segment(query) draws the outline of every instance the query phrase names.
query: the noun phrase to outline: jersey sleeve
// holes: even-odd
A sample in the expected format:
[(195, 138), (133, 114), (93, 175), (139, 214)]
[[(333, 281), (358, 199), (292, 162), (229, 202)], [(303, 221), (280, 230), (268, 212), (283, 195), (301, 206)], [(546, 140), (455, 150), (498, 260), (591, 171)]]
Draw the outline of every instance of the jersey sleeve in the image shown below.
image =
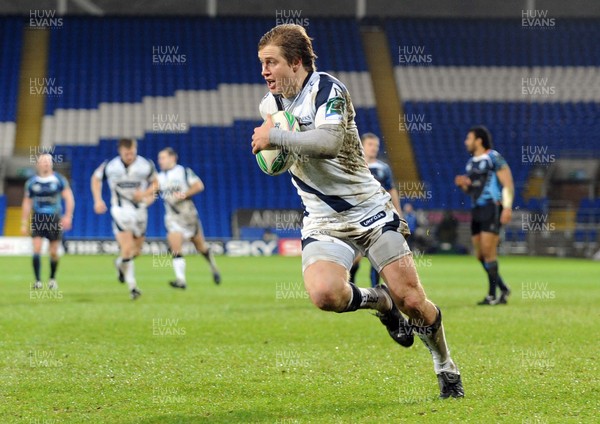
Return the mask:
[(315, 119), (315, 129), (323, 125), (338, 125), (343, 124), (347, 121), (348, 105), (346, 99), (345, 89), (341, 85), (330, 79), (326, 79), (320, 83), (320, 85), (315, 100), (315, 108), (316, 112)]
[(387, 191), (391, 190), (394, 187), (392, 174), (391, 169), (387, 163), (384, 169), (384, 175), (385, 173), (382, 183), (383, 188)]
[(189, 187), (190, 186), (202, 180), (195, 174), (195, 172), (190, 168), (185, 168), (186, 181)]
[(494, 169), (494, 171), (497, 171), (501, 169), (506, 166), (507, 166), (507, 163), (503, 156), (498, 153), (499, 152), (494, 152), (491, 156), (492, 161)]
[(61, 192), (64, 190), (69, 188), (70, 186), (68, 181), (62, 174), (56, 173), (56, 175), (59, 181), (60, 186), (60, 190)]
[(93, 174), (94, 177), (100, 180), (105, 180), (106, 178), (106, 174), (105, 172), (107, 164), (107, 161), (105, 161), (97, 168), (96, 169)]

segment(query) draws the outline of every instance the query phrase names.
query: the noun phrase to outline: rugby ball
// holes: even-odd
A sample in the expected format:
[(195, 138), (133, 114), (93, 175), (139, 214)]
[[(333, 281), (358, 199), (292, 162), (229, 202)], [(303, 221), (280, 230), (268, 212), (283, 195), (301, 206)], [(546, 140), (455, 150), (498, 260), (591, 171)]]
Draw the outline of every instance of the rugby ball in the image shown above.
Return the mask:
[[(256, 155), (256, 159), (260, 169), (268, 175), (273, 176), (280, 175), (289, 169), (293, 163), (295, 159), (292, 149), (288, 146), (259, 151)], [(284, 131), (300, 131), (300, 127), (295, 117), (290, 113), (286, 111), (279, 111), (271, 115), (274, 127)]]

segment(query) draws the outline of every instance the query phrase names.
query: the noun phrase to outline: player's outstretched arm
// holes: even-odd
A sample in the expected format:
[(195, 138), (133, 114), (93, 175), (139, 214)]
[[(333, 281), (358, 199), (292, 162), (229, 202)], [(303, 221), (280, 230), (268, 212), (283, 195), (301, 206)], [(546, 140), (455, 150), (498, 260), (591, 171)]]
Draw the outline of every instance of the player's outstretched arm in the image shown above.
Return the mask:
[(32, 199), (26, 195), (24, 196), (22, 203), (22, 208), (21, 225), (20, 230), (22, 235), (29, 235), (29, 223), (32, 206)]
[(499, 169), (496, 173), (499, 181), (502, 186), (502, 204), (503, 208), (502, 213), (500, 219), (501, 223), (505, 225), (511, 221), (512, 217), (512, 208), (514, 197), (514, 183), (511, 171), (508, 165), (506, 165)]
[(94, 212), (97, 214), (102, 214), (106, 212), (107, 208), (105, 203), (102, 198), (102, 181), (94, 175), (92, 175), (91, 180), (91, 191), (93, 196), (94, 204)]
[(61, 220), (61, 225), (63, 230), (66, 231), (70, 230), (72, 227), (72, 221), (75, 205), (75, 201), (73, 193), (71, 188), (67, 186), (61, 193), (62, 197), (65, 202), (65, 212)]

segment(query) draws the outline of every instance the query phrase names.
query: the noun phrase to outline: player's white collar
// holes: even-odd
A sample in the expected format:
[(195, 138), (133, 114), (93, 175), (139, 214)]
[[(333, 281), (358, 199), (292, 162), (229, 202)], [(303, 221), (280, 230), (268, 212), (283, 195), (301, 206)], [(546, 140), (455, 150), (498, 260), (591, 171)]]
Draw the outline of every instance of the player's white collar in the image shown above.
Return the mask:
[(43, 183), (48, 182), (49, 182), (54, 179), (54, 172), (49, 175), (45, 177), (43, 177), (41, 176), (36, 174), (37, 178), (38, 181)]
[(487, 151), (483, 153), (482, 154), (477, 156), (473, 156), (473, 160), (479, 160), (484, 159), (488, 157), (489, 157), (489, 155), (490, 151)]

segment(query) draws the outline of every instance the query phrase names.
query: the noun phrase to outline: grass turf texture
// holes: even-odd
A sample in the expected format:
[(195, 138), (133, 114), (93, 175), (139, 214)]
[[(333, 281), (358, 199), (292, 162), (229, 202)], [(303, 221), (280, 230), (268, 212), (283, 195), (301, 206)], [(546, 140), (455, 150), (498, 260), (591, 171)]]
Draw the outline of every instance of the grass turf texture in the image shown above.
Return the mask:
[[(462, 370), (466, 399), (438, 401), (438, 388), (429, 353), (418, 339), (410, 350), (395, 344), (378, 320), (366, 311), (345, 314), (325, 313), (312, 306), (303, 291), (299, 258), (268, 257), (250, 258), (217, 258), (223, 277), (222, 286), (213, 285), (204, 258), (188, 256), (188, 291), (174, 290), (167, 285), (173, 270), (147, 256), (136, 259), (136, 269), (143, 296), (135, 302), (129, 300), (126, 287), (117, 282), (110, 256), (65, 256), (59, 266), (60, 299), (29, 291), (31, 280), (30, 257), (0, 257), (2, 296), (0, 326), (1, 335), (0, 412), (1, 422), (55, 423), (64, 422), (166, 423), (226, 422), (334, 423), (379, 422), (596, 422), (600, 397), (598, 375), (600, 282), (598, 263), (572, 259), (514, 257), (500, 258), (500, 271), (514, 292), (507, 306), (488, 307), (474, 306), (485, 294), (487, 280), (479, 263), (471, 257), (432, 256), (418, 259), (418, 267), (428, 295), (441, 307), (451, 351)], [(357, 279), (364, 286), (368, 284), (368, 263), (364, 260)], [(47, 277), (49, 261), (44, 257), (42, 273)]]

